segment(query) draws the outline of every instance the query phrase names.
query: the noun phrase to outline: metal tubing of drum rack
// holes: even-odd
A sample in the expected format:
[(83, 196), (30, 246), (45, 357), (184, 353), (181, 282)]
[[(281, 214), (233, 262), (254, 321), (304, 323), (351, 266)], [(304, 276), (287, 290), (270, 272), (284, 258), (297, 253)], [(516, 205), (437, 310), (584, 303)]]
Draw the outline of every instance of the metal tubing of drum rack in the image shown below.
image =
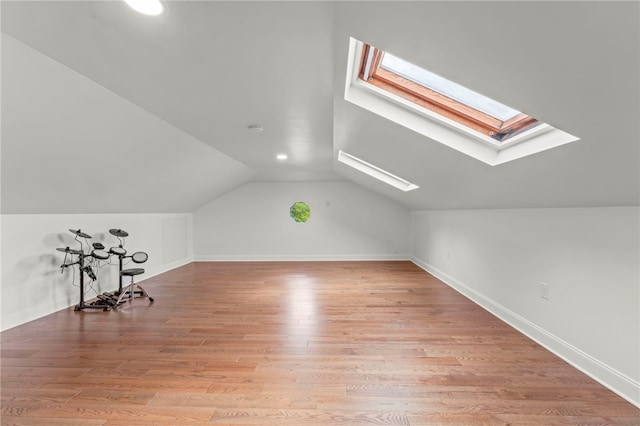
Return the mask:
[[(129, 234), (125, 230), (113, 228), (108, 230), (110, 234), (115, 236), (119, 241), (119, 248), (123, 249), (124, 244), (124, 240)], [(118, 282), (118, 290), (117, 294), (120, 295), (122, 292), (122, 278), (120, 274), (123, 269), (123, 258), (126, 257), (126, 252), (118, 254), (119, 261)]]
[(119, 256), (118, 254), (119, 262), (119, 266), (118, 279), (119, 283), (118, 288), (118, 294), (119, 296), (122, 292), (122, 276), (120, 275), (123, 269), (123, 259), (124, 255), (120, 254)]
[(82, 232), (80, 229), (76, 230), (70, 229), (68, 230), (76, 235), (76, 239), (81, 245), (81, 250), (71, 250), (67, 247), (66, 249), (59, 249), (57, 250), (78, 255), (79, 257), (78, 261), (64, 266), (71, 266), (75, 264), (78, 264), (80, 276), (80, 281), (79, 285), (80, 297), (79, 303), (75, 306), (74, 310), (79, 311), (87, 308), (108, 310), (111, 308), (108, 304), (97, 302), (90, 304), (85, 304), (85, 287), (84, 283), (85, 265), (85, 257), (90, 256), (84, 253), (84, 250), (81, 242), (77, 239), (78, 237), (87, 238), (91, 238), (91, 236)]
[(101, 309), (105, 311), (110, 310), (111, 306), (105, 303), (96, 301), (90, 304), (85, 304), (85, 292), (84, 277), (85, 271), (84, 258), (90, 256), (83, 253), (79, 255), (80, 257), (79, 261), (80, 277), (80, 299), (79, 304), (75, 306), (74, 311), (80, 311), (88, 308), (93, 309)]

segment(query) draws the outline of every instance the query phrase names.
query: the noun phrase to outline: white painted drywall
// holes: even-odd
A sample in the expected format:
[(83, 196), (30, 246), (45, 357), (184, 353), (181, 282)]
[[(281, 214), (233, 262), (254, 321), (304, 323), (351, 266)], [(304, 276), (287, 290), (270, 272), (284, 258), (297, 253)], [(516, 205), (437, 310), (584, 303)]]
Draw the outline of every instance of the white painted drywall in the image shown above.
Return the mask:
[[(247, 183), (200, 208), (194, 214), (194, 252), (196, 260), (330, 260), (377, 259), (408, 259), (410, 252), (410, 212), (404, 207), (373, 192), (347, 181), (313, 182)], [(290, 206), (297, 201), (307, 202), (311, 210), (310, 219), (304, 223), (297, 223), (289, 215)]]
[(11, 214), (76, 213), (98, 214), (109, 213), (176, 213), (189, 212), (248, 179), (253, 172), (251, 168), (209, 146), (156, 116), (9, 36), (3, 34), (0, 40), (2, 44), (2, 151), (1, 168), (2, 212)]
[[(441, 211), (413, 212), (414, 261), (463, 293), (634, 403), (640, 404), (640, 219), (639, 207)], [(549, 300), (540, 297), (540, 283), (549, 285)]]
[[(68, 229), (80, 229), (93, 237), (89, 242), (102, 242), (106, 247), (117, 246), (118, 240), (107, 231), (112, 228), (120, 228), (131, 234), (125, 240), (125, 247), (129, 254), (138, 251), (144, 251), (150, 256), (147, 262), (136, 266), (145, 268), (145, 274), (138, 277), (139, 281), (192, 261), (192, 214), (107, 214), (85, 215), (52, 215), (1, 215), (2, 235), (2, 267), (0, 328), (4, 330), (77, 304), (79, 300), (79, 288), (73, 285), (73, 273), (69, 267), (62, 274), (60, 266), (66, 255), (54, 249), (58, 247), (80, 247)], [(99, 270), (98, 279), (94, 286), (98, 294), (118, 288), (118, 260), (114, 258), (111, 265), (104, 266)], [(94, 298), (97, 293), (88, 291), (85, 299)], [(76, 267), (75, 284), (79, 283), (79, 275)], [(145, 289), (153, 296), (153, 287)]]

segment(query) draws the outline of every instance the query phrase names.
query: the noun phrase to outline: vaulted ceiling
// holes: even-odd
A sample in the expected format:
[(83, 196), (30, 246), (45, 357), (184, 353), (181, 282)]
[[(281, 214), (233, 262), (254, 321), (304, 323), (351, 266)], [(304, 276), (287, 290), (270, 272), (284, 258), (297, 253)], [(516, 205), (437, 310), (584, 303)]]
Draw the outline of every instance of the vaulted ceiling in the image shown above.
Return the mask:
[[(637, 205), (640, 192), (640, 53), (640, 8), (638, 2), (275, 2), (169, 1), (167, 13), (155, 18), (136, 13), (122, 1), (2, 1), (2, 211), (8, 213), (188, 212), (249, 180), (284, 181), (349, 179), (413, 209), (542, 207)], [(576, 136), (580, 141), (494, 167), (487, 165), (344, 101), (348, 38), (363, 40), (509, 105)], [(406, 194), (336, 162), (336, 152), (342, 149), (421, 186)], [(263, 125), (262, 133), (248, 131), (251, 124)], [(286, 162), (275, 159), (278, 153), (289, 154)]]

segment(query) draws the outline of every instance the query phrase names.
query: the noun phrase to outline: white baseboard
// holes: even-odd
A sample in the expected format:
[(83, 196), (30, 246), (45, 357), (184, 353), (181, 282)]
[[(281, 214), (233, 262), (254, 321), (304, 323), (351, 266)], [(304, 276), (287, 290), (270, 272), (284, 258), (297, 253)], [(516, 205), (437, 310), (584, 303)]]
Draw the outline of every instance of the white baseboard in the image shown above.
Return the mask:
[(195, 257), (195, 262), (204, 262), (208, 261), (213, 262), (276, 262), (281, 261), (285, 262), (290, 261), (407, 261), (411, 260), (410, 255), (396, 254), (387, 254), (385, 255), (271, 255), (267, 256), (263, 255), (233, 255), (229, 256), (209, 255), (200, 255)]
[[(27, 323), (51, 314), (54, 312), (44, 310), (42, 306), (25, 306), (21, 311), (3, 319), (0, 328), (0, 333), (10, 329)], [(66, 307), (57, 310), (57, 311), (66, 309), (77, 304), (78, 300)]]
[[(4, 319), (0, 325), (0, 331), (4, 331), (35, 320), (59, 311), (68, 309), (77, 305), (79, 301), (76, 294), (72, 294), (68, 301), (69, 305), (60, 307), (59, 305), (54, 307), (54, 311), (44, 310), (42, 306), (27, 306), (19, 312)], [(141, 282), (176, 268), (193, 262), (193, 257), (188, 257), (161, 266), (156, 268), (146, 270), (145, 274), (138, 277), (135, 282)], [(117, 285), (113, 284), (106, 284), (100, 288), (100, 292), (117, 290)], [(93, 300), (89, 295), (84, 301)]]
[(455, 279), (442, 271), (417, 258), (411, 257), (412, 262), (503, 321), (533, 340), (571, 365), (603, 385), (640, 409), (640, 383), (632, 379), (538, 326), (512, 311)]
[(143, 277), (140, 277), (140, 281), (143, 281), (169, 271), (185, 265), (193, 262), (195, 258), (191, 257), (187, 257), (164, 265), (160, 267), (147, 271)]

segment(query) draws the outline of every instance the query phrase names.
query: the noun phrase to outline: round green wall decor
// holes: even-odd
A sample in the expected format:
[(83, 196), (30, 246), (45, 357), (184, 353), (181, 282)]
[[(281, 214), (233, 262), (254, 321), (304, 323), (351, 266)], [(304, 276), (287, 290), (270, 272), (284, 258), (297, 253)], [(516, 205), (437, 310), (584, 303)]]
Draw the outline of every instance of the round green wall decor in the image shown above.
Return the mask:
[(303, 202), (296, 202), (291, 206), (290, 211), (290, 216), (297, 222), (305, 222), (309, 219), (310, 215), (310, 209), (308, 205)]

